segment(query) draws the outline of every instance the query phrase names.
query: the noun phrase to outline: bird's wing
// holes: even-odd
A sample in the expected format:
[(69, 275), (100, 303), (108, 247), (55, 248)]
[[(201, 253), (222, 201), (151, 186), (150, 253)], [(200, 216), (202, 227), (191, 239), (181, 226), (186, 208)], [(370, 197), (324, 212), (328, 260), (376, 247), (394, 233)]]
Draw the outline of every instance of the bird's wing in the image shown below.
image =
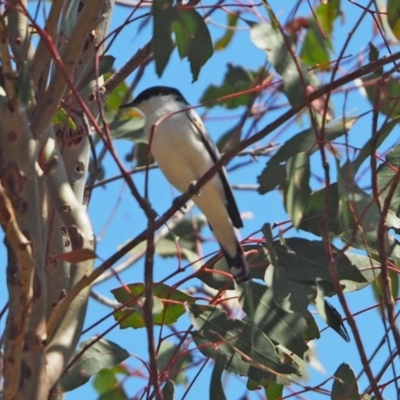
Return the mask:
[[(202, 120), (194, 110), (190, 110), (186, 113), (189, 119), (195, 128), (195, 129), (198, 134), (200, 139), (206, 148), (210, 156), (215, 163), (220, 159), (220, 155), (218, 150), (208, 133)], [(243, 224), (237, 205), (230, 186), (227, 177), (226, 171), (224, 167), (219, 170), (219, 174), (223, 187), (226, 200), (226, 205), (228, 213), (233, 223), (236, 228), (242, 228)]]

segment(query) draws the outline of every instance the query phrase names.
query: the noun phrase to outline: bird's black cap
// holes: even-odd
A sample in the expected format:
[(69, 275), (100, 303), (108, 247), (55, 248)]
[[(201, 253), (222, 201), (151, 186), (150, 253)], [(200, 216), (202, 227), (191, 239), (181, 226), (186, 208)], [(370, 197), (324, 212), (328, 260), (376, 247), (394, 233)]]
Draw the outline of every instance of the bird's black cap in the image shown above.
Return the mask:
[(186, 100), (180, 92), (180, 91), (175, 88), (171, 87), (163, 86), (155, 86), (147, 89), (143, 91), (131, 102), (120, 106), (120, 108), (136, 107), (138, 105), (142, 102), (148, 100), (153, 97), (161, 96), (165, 95), (169, 95), (173, 96), (175, 100), (183, 103), (188, 104)]

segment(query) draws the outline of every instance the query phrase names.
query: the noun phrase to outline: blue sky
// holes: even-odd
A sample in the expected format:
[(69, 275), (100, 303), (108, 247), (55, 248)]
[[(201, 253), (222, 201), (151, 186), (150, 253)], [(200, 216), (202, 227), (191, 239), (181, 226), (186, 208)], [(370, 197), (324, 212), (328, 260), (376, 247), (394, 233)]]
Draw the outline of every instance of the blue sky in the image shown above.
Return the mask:
[[(255, 47), (250, 40), (247, 26), (242, 23), (230, 46), (224, 51), (216, 52), (201, 71), (198, 81), (193, 84), (188, 62), (180, 59), (175, 50), (161, 79), (157, 78), (152, 64), (147, 68), (135, 94), (148, 87), (160, 84), (177, 87), (191, 104), (196, 105), (209, 84), (221, 84), (228, 63), (255, 70), (266, 62), (266, 53)], [(104, 259), (146, 227), (146, 220), (121, 180), (94, 191), (89, 210), (96, 234), (104, 233), (97, 247), (97, 254)], [(282, 204), (281, 195), (276, 191), (263, 196), (253, 191), (236, 191), (235, 195), (241, 213), (246, 216), (240, 235), (244, 238), (259, 230), (264, 223), (282, 222), (288, 219)], [(362, 369), (353, 337), (350, 343), (346, 343), (329, 327), (315, 344), (318, 356), (327, 373), (322, 373), (310, 368), (309, 380), (301, 383), (308, 386), (316, 385), (331, 376), (341, 363), (348, 362), (357, 374)], [(131, 24), (123, 30), (108, 53), (116, 58), (115, 67), (121, 67), (151, 36), (151, 24), (137, 34), (137, 25)], [(383, 336), (384, 328), (381, 318), (375, 309), (356, 316), (356, 322), (362, 335), (367, 354), (371, 354)], [(178, 193), (167, 182), (158, 169), (150, 172), (150, 199), (153, 207), (160, 214), (170, 207), (172, 200)], [(120, 330), (116, 327), (106, 337), (124, 347), (133, 355), (147, 359), (147, 344), (144, 330)], [(212, 137), (216, 140), (237, 122), (243, 109), (228, 111), (221, 107), (214, 107), (207, 115), (205, 122)], [(347, 2), (343, 2), (344, 20), (336, 22), (338, 29), (334, 30), (334, 48), (340, 50), (361, 11)], [(256, 178), (265, 166), (266, 158), (259, 158), (229, 174), (231, 183), (256, 184)], [(371, 18), (366, 17), (358, 31), (364, 34), (354, 36), (346, 54), (356, 55), (365, 48), (372, 37)], [(353, 313), (375, 305), (371, 288), (345, 296)], [(206, 368), (197, 379), (186, 399), (208, 398), (211, 368)], [(360, 146), (369, 138), (371, 118), (366, 117), (357, 122), (350, 132), (349, 143)], [(238, 399), (246, 393), (251, 398), (260, 398), (259, 394), (246, 392), (245, 379), (229, 375), (226, 395), (228, 399)], [(275, 132), (263, 140), (259, 145), (265, 145), (272, 142), (282, 144), (290, 137), (307, 127), (307, 122), (303, 119), (303, 125), (292, 124), (284, 131)], [(346, 99), (345, 110), (358, 115), (370, 108), (369, 103), (361, 97), (359, 91), (351, 91)], [(177, 268), (177, 259), (155, 258), (155, 280), (161, 279)], [(136, 264), (121, 274), (120, 278), (126, 283), (143, 282), (143, 259)], [(91, 300), (85, 327), (90, 326), (112, 310)], [(210, 31), (214, 40), (224, 34), (224, 29), (217, 25), (226, 23), (225, 12), (219, 11), (211, 16)], [(90, 382), (82, 387), (66, 395), (68, 400), (82, 398), (97, 399)], [(130, 9), (117, 6), (113, 14), (111, 28), (120, 26)], [(127, 392), (132, 396), (146, 383), (143, 379), (131, 377), (126, 383)], [(95, 287), (96, 291), (111, 297), (110, 290), (121, 285), (115, 278)], [(101, 333), (114, 324), (113, 318), (109, 318), (84, 335), (83, 339)], [(378, 371), (388, 356), (387, 346), (383, 347), (371, 364), (374, 371)], [(209, 230), (203, 233), (211, 240), (203, 247), (204, 255), (219, 249)], [(258, 122), (259, 129), (280, 115), (282, 111), (271, 111)], [(131, 149), (131, 143), (122, 141), (114, 143), (121, 158)], [(289, 10), (283, 8), (288, 2), (280, 2), (273, 7), (279, 18), (286, 18)], [(342, 115), (344, 96), (336, 96), (333, 101), (337, 117)], [(118, 172), (110, 157), (106, 157), (105, 166), (107, 178)], [(312, 169), (317, 176), (322, 176), (320, 157), (314, 155)], [(6, 287), (3, 279), (0, 283), (0, 307), (6, 302)], [(398, 135), (394, 130), (390, 139), (383, 145), (382, 153), (396, 142)], [(133, 180), (141, 191), (144, 187), (143, 175), (137, 174)], [(320, 399), (329, 397), (308, 392), (301, 399)], [(306, 2), (302, 2), (299, 14), (306, 16), (311, 14)], [(388, 387), (384, 394), (387, 399), (395, 399), (394, 388)], [(330, 298), (330, 302), (343, 314), (337, 298)], [(190, 324), (184, 317), (178, 326), (182, 330)], [(132, 357), (126, 362), (135, 368), (140, 364)], [(262, 6), (256, 8), (263, 19), (267, 14)], [(311, 182), (314, 188), (320, 188), (322, 183), (315, 179)], [(360, 381), (361, 389), (365, 387), (367, 381), (364, 374)], [(301, 234), (293, 229), (286, 236), (297, 236)], [(243, 160), (234, 159), (228, 167), (232, 167)], [(184, 390), (179, 386), (176, 398), (180, 398)], [(255, 20), (260, 16), (246, 14), (246, 18)], [(1, 259), (6, 260), (4, 249), (0, 248)], [(368, 173), (361, 180), (368, 186)], [(0, 267), (4, 277), (5, 271), (5, 262)], [(189, 371), (189, 381), (196, 371)], [(261, 232), (253, 236), (261, 239)], [(316, 317), (321, 327), (326, 326)], [(287, 393), (300, 387), (293, 386)], [(0, 327), (4, 328), (4, 320), (1, 320)], [(391, 379), (390, 370), (386, 375)], [(332, 382), (325, 386), (330, 389)], [(108, 220), (115, 209), (115, 214)]]

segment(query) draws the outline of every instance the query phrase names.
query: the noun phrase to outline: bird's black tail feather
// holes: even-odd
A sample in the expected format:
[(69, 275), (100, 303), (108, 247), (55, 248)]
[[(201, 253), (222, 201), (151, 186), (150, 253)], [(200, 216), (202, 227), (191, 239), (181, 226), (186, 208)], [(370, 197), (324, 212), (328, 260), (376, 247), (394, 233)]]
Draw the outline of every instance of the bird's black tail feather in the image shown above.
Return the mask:
[(233, 257), (228, 254), (221, 245), (222, 252), (223, 252), (230, 269), (230, 271), (234, 278), (237, 283), (240, 284), (245, 282), (249, 280), (250, 274), (250, 270), (244, 255), (243, 250), (238, 241), (237, 243), (237, 248), (236, 255)]

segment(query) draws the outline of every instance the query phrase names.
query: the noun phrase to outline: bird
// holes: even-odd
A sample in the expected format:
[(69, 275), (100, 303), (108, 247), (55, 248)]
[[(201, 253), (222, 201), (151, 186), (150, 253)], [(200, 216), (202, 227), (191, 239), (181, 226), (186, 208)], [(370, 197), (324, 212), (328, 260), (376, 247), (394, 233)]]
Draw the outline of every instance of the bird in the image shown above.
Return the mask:
[[(195, 110), (191, 108), (189, 104), (178, 89), (166, 86), (155, 86), (146, 89), (139, 94), (129, 103), (121, 105), (120, 108), (137, 108), (145, 117), (144, 131), (149, 144), (151, 153), (165, 177), (175, 188), (184, 193), (208, 171), (220, 158), (220, 153), (208, 133), (202, 120)], [(243, 228), (243, 223), (233, 193), (228, 181), (226, 170), (223, 166), (201, 189), (199, 193), (193, 193), (192, 200), (206, 217), (212, 231), (218, 242), (225, 257), (231, 273), (238, 284), (246, 282), (250, 275), (249, 267), (245, 258), (243, 250), (236, 236), (234, 228)]]

